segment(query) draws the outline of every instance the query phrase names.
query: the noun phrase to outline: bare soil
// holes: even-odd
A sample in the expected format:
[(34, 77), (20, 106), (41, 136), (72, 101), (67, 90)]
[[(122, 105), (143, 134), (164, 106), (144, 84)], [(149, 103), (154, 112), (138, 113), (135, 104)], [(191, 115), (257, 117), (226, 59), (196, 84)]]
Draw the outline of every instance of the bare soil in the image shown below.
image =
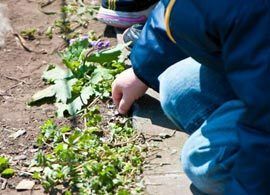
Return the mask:
[[(52, 25), (57, 18), (60, 18), (60, 10), (64, 0), (59, 0), (45, 8), (50, 11), (55, 11), (59, 14), (51, 15), (47, 15), (39, 11), (37, 1), (33, 0), (0, 0), (1, 4), (7, 5), (7, 15), (10, 20), (13, 31), (6, 34), (5, 46), (0, 49), (0, 154), (8, 157), (12, 160), (12, 165), (17, 171), (16, 176), (8, 180), (6, 189), (1, 191), (1, 186), (3, 182), (0, 179), (0, 194), (18, 194), (13, 188), (24, 178), (30, 178), (29, 174), (25, 172), (35, 152), (35, 145), (36, 137), (39, 132), (39, 126), (47, 119), (54, 116), (55, 108), (51, 105), (44, 105), (40, 107), (29, 107), (27, 103), (33, 94), (44, 87), (41, 77), (42, 73), (46, 68), (49, 63), (61, 64), (61, 60), (57, 53), (65, 42), (55, 34), (51, 40), (42, 35), (38, 36), (35, 40), (26, 42), (26, 46), (30, 48), (31, 52), (22, 47), (22, 46), (14, 34), (18, 34), (23, 30), (30, 28), (36, 28), (40, 34), (46, 30), (48, 26)], [(107, 29), (105, 25), (93, 20), (86, 29), (82, 29), (83, 31), (94, 30), (99, 35), (103, 35), (109, 37), (112, 42), (116, 42), (114, 35)], [(15, 139), (10, 137), (11, 134), (20, 130), (24, 130), (27, 132)], [(32, 194), (42, 194), (42, 191), (36, 191)], [(28, 191), (19, 194), (30, 194)]]

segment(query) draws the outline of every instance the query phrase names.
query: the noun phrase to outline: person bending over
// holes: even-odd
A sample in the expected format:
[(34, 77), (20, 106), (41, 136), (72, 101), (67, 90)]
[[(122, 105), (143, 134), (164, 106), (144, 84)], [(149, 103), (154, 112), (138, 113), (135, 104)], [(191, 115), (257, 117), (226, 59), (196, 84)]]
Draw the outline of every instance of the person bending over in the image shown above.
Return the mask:
[(194, 185), (201, 191), (208, 194), (270, 194), (270, 50), (270, 0), (236, 0), (232, 1), (224, 0), (161, 0), (150, 15), (139, 39), (132, 50), (131, 56), (132, 68), (125, 71), (118, 76), (112, 85), (112, 95), (120, 113), (124, 114), (128, 112), (133, 102), (144, 94), (149, 86), (159, 92), (162, 107), (167, 116), (180, 128), (190, 135), (183, 148), (181, 158), (184, 170)]

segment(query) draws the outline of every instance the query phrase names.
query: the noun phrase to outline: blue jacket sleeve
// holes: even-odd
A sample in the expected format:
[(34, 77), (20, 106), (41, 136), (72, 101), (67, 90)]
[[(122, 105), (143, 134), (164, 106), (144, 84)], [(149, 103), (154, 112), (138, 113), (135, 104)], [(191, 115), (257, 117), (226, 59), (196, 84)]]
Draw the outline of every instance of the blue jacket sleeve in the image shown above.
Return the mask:
[(171, 65), (189, 56), (183, 53), (181, 49), (169, 39), (166, 33), (165, 26), (164, 17), (166, 4), (164, 1), (160, 1), (152, 12), (145, 26), (139, 39), (132, 50), (131, 55), (131, 60), (132, 66), (136, 75), (146, 84), (150, 87), (158, 91), (159, 87), (158, 76)]
[(236, 20), (235, 20), (231, 31), (224, 41), (223, 54), (225, 69), (229, 81), (236, 94), (246, 105), (246, 110), (239, 122), (238, 134), (240, 142), (240, 149), (235, 163), (232, 169), (232, 179), (227, 188), (227, 194), (270, 194), (270, 13), (269, 0), (263, 1), (245, 1), (248, 6), (243, 5), (241, 12)]

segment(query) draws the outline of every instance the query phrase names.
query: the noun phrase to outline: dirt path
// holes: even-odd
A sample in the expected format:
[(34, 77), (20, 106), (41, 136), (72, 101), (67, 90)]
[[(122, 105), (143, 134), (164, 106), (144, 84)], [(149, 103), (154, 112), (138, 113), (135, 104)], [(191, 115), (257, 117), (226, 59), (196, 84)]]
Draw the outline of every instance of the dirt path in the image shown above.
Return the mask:
[[(57, 53), (59, 46), (63, 45), (63, 40), (59, 36), (55, 36), (51, 39), (44, 37), (40, 37), (37, 39), (27, 43), (27, 45), (33, 52), (26, 51), (21, 45), (14, 34), (18, 34), (23, 30), (30, 28), (36, 28), (38, 32), (44, 32), (48, 26), (52, 25), (56, 19), (60, 17), (60, 14), (52, 15), (47, 15), (39, 11), (37, 1), (31, 0), (1, 0), (0, 11), (1, 19), (1, 6), (7, 6), (7, 16), (10, 20), (11, 25), (13, 30), (6, 34), (5, 45), (0, 50), (0, 155), (5, 155), (11, 159), (14, 167), (21, 171), (26, 170), (35, 151), (36, 151), (34, 146), (40, 125), (47, 119), (54, 116), (54, 107), (50, 105), (44, 105), (40, 107), (28, 107), (27, 103), (33, 94), (44, 87), (41, 77), (42, 73), (46, 68), (49, 63), (56, 63), (60, 64), (60, 58)], [(4, 192), (0, 190), (0, 194), (11, 194), (10, 188), (12, 189), (17, 185), (18, 181), (30, 176), (22, 172), (17, 172), (17, 176), (9, 180), (7, 188)], [(99, 36), (104, 32), (105, 26), (93, 20), (88, 29), (94, 29)], [(47, 7), (47, 10), (59, 12), (59, 11), (64, 0), (60, 0)], [(10, 137), (11, 134), (20, 130), (26, 131), (24, 134), (15, 139)], [(0, 20), (0, 30), (4, 27)], [(3, 37), (0, 33), (0, 39)], [(2, 184), (0, 180), (0, 189)]]

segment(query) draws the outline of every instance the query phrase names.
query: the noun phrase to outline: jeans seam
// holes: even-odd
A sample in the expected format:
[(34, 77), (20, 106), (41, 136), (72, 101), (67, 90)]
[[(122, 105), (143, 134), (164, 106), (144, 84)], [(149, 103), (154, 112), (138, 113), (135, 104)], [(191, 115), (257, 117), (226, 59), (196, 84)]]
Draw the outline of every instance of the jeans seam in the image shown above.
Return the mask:
[(209, 114), (213, 112), (218, 106), (217, 104), (211, 104), (213, 105), (207, 108), (202, 112), (199, 115), (199, 116), (192, 120), (193, 121), (189, 123), (185, 129), (189, 134), (191, 134), (199, 128), (209, 116), (206, 118), (202, 117)]

